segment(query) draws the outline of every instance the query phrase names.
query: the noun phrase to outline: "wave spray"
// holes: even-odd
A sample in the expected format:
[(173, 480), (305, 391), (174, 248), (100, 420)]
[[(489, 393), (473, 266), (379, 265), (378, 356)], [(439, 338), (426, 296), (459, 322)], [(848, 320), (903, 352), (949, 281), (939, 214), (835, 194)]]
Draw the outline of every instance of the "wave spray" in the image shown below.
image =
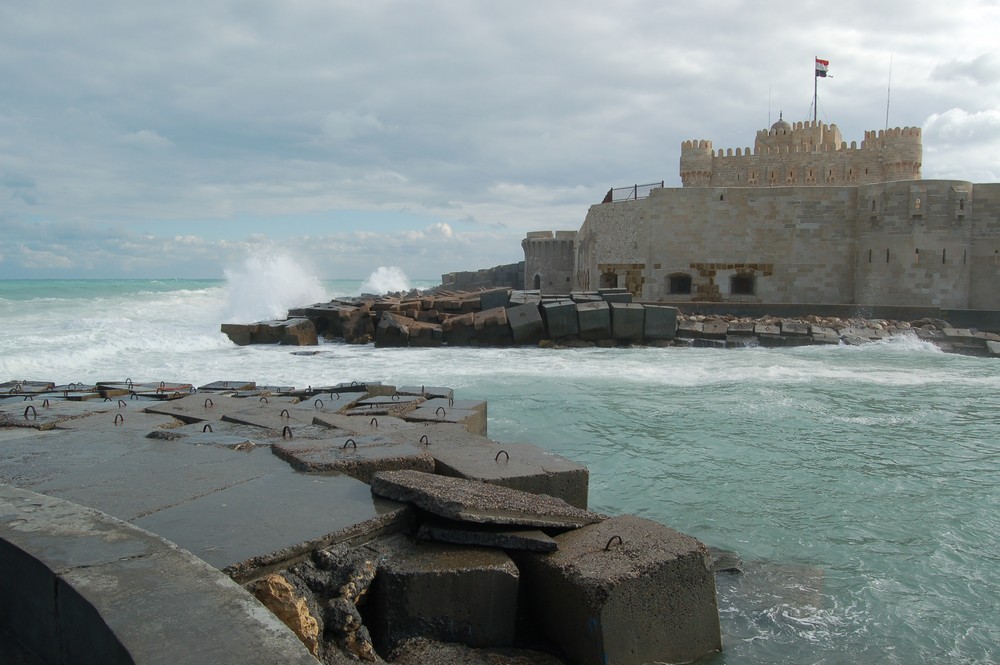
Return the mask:
[(227, 283), (227, 304), (224, 316), (227, 322), (243, 322), (286, 317), (289, 308), (330, 300), (319, 279), (310, 268), (291, 256), (273, 253), (257, 253), (246, 258), (241, 266), (224, 270)]

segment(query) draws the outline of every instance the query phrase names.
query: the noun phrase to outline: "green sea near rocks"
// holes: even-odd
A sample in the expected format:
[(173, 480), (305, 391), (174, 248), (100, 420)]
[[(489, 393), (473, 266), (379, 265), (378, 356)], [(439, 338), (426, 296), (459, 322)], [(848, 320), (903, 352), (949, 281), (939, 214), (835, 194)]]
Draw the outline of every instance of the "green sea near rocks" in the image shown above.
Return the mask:
[[(777, 663), (991, 663), (1000, 640), (1000, 583), (998, 578), (1000, 519), (1000, 360), (948, 355), (909, 337), (857, 347), (827, 346), (780, 349), (615, 348), (611, 349), (388, 349), (323, 343), (315, 355), (298, 355), (292, 347), (234, 347), (218, 330), (223, 320), (253, 320), (259, 313), (245, 309), (254, 299), (234, 292), (261, 286), (230, 281), (162, 281), (0, 281), (0, 378), (84, 382), (117, 379), (207, 382), (249, 379), (272, 385), (321, 385), (353, 380), (453, 387), (458, 397), (488, 400), (490, 437), (504, 441), (529, 441), (588, 465), (591, 473), (591, 508), (607, 513), (636, 513), (695, 536), (711, 546), (735, 552), (743, 560), (744, 574), (716, 576), (725, 652), (709, 660), (714, 665)], [(321, 283), (325, 297), (356, 294), (362, 280)]]

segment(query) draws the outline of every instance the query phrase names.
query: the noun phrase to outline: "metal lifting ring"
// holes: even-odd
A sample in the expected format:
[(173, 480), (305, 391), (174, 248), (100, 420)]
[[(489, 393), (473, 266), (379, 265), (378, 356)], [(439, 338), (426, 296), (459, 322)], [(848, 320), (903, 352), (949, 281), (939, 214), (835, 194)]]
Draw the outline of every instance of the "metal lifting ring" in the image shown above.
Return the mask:
[(120, 399), (119, 398), (118, 403), (119, 408), (124, 408), (128, 405), (127, 404), (124, 400)]
[(214, 433), (214, 431), (211, 424), (210, 423), (206, 423), (203, 427), (203, 433), (207, 432)]
[(501, 453), (506, 456), (505, 457), (506, 462), (507, 461), (511, 460), (508, 452), (504, 450), (500, 450), (496, 455), (495, 457), (495, 461), (499, 462), (499, 458)]
[(119, 413), (115, 415), (114, 421), (114, 425), (123, 424), (124, 422), (124, 418), (122, 414)]
[(285, 425), (282, 431), (282, 438), (285, 439), (287, 434), (287, 438), (293, 438), (292, 436), (292, 432), (290, 426), (286, 425)]
[(425, 434), (424, 436), (423, 434), (418, 442), (426, 445), (429, 445), (429, 439), (427, 435)]
[(31, 411), (33, 415), (33, 419), (37, 420), (37, 411), (34, 405), (28, 405), (25, 409), (24, 414), (24, 418), (27, 419), (29, 411)]
[(324, 405), (323, 401), (320, 399), (316, 399), (314, 402), (314, 407), (317, 409), (322, 409)]
[(377, 430), (378, 426), (378, 423), (377, 418), (373, 417), (372, 418), (370, 422), (370, 425), (375, 427)]
[(43, 402), (43, 408), (50, 408), (50, 404), (48, 398), (45, 398)]
[(618, 535), (613, 535), (609, 540), (606, 545), (604, 549), (605, 551), (609, 551), (612, 543), (617, 539), (620, 546), (624, 544), (623, 543), (622, 538)]
[(212, 399), (210, 398), (206, 398), (204, 402), (204, 408), (210, 408), (214, 407), (214, 403)]
[(398, 393), (394, 393), (391, 397), (391, 400), (395, 402), (398, 402), (400, 398), (399, 394)]
[(353, 448), (357, 450), (357, 445), (355, 440), (352, 438), (348, 438), (343, 445), (343, 449), (347, 448), (348, 444), (352, 444)]
[(30, 395), (25, 395), (25, 396), (22, 401), (33, 401), (33, 396), (29, 394)]
[(266, 396), (262, 396), (261, 398), (260, 396), (259, 402), (262, 402), (268, 405), (269, 401)]
[(279, 417), (284, 418), (290, 418), (290, 414), (288, 410), (287, 409), (283, 409), (279, 415)]
[(443, 407), (439, 406), (435, 411), (435, 415), (437, 416), (444, 417), (446, 414), (446, 409)]
[(135, 391), (130, 391), (130, 399), (140, 399)]

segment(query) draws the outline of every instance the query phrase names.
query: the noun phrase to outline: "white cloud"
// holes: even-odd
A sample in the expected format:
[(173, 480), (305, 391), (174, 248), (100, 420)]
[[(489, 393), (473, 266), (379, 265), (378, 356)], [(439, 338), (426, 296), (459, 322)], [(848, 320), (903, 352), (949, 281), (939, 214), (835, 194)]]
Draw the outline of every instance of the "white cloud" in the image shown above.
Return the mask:
[(172, 145), (171, 141), (152, 130), (144, 129), (131, 133), (127, 134), (121, 137), (120, 141), (123, 143), (146, 149), (160, 149), (168, 147)]

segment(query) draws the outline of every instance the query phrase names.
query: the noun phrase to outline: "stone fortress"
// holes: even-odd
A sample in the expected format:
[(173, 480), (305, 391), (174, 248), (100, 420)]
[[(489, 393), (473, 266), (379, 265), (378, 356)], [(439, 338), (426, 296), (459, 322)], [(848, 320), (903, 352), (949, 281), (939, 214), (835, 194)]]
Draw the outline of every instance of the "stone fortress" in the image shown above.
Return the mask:
[(758, 131), (753, 148), (715, 150), (710, 140), (684, 141), (680, 161), (681, 188), (653, 186), (643, 198), (637, 186), (634, 194), (617, 201), (610, 192), (604, 203), (591, 206), (579, 231), (530, 232), (522, 242), (525, 258), (525, 286), (550, 294), (623, 287), (643, 301), (910, 306), (993, 310), (1000, 309), (1000, 290), (995, 287), (1000, 274), (1000, 184), (974, 184), (966, 181), (921, 179), (922, 152), (921, 129), (908, 127), (866, 132), (861, 144), (844, 142), (837, 126), (813, 121), (790, 123), (781, 118), (768, 129)]

